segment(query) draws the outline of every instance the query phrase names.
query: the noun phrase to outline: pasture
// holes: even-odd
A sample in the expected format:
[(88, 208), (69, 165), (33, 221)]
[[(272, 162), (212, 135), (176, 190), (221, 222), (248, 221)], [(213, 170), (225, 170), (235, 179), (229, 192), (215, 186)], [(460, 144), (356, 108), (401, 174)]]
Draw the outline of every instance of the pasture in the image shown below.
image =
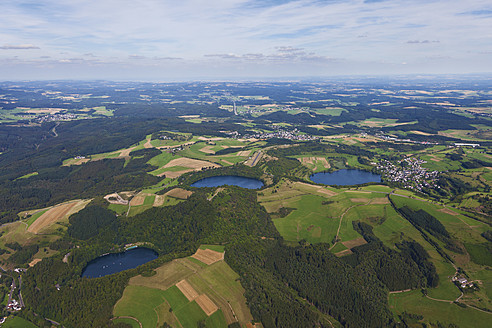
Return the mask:
[(13, 317), (8, 318), (2, 326), (4, 328), (36, 328), (39, 327), (29, 321), (17, 316), (13, 316)]
[(160, 326), (164, 323), (163, 319), (160, 320), (160, 314), (165, 314), (165, 307), (161, 306), (161, 304), (166, 303), (165, 293), (161, 290), (142, 286), (132, 286), (131, 285), (125, 288), (122, 298), (117, 302), (112, 313), (115, 317), (124, 316), (134, 317), (141, 323), (144, 328), (148, 327), (153, 328)]
[(418, 313), (424, 316), (424, 322), (434, 322), (438, 321), (442, 323), (449, 324), (453, 323), (464, 328), (485, 328), (490, 326), (492, 314), (486, 313), (470, 308), (462, 308), (452, 303), (436, 301), (423, 297), (419, 289), (413, 291), (389, 295), (389, 304), (390, 308), (395, 314), (400, 314), (405, 311), (409, 313)]

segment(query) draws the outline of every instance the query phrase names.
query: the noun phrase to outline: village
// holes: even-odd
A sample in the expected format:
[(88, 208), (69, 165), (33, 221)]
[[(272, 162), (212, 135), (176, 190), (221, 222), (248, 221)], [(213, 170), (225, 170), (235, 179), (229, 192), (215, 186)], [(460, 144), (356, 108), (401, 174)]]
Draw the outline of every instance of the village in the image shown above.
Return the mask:
[[(308, 134), (301, 134), (296, 128), (291, 131), (288, 131), (280, 129), (276, 131), (272, 132), (266, 132), (251, 134), (245, 134), (242, 138), (249, 139), (272, 139), (274, 138), (301, 141), (306, 141), (315, 140), (319, 138)], [(233, 133), (233, 137), (237, 138), (241, 138), (241, 135), (239, 132)]]
[(397, 162), (398, 166), (384, 159), (378, 164), (377, 168), (387, 181), (401, 183), (403, 187), (419, 191), (421, 191), (425, 188), (432, 188), (437, 187), (436, 182), (439, 176), (439, 171), (429, 171), (421, 166), (426, 161), (413, 157), (409, 157)]
[(68, 113), (64, 114), (53, 114), (41, 116), (36, 118), (35, 121), (38, 123), (48, 122), (63, 121), (67, 121), (77, 119), (77, 115)]

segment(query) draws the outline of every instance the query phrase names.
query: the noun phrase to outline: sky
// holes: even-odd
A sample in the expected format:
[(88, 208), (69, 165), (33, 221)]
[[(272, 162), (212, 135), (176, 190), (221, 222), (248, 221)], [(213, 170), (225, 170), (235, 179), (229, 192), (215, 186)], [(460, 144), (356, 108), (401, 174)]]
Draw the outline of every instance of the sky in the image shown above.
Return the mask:
[(443, 74), (492, 73), (492, 1), (485, 0), (226, 0), (0, 0), (0, 80), (51, 79), (88, 79), (160, 81), (283, 78), (352, 75)]

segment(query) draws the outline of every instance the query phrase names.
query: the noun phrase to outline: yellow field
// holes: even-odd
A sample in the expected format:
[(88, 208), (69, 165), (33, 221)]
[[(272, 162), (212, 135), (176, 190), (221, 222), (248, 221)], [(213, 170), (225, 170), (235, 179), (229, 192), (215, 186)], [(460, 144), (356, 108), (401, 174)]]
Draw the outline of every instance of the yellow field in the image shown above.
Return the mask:
[(62, 220), (79, 211), (85, 207), (91, 200), (77, 200), (71, 202), (58, 205), (50, 209), (42, 215), (33, 223), (29, 227), (26, 231), (33, 233), (38, 233), (42, 230), (48, 227), (57, 222)]

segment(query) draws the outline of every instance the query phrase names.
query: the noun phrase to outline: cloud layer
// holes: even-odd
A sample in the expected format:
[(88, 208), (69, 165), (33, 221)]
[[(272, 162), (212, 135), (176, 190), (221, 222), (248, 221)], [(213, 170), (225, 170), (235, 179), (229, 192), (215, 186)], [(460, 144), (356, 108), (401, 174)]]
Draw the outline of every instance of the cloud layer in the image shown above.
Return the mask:
[(309, 0), (216, 0), (212, 1), (190, 0), (141, 0), (137, 2), (128, 0), (3, 0), (0, 4), (0, 51), (0, 68), (5, 78), (42, 78), (47, 75), (58, 78), (84, 78), (167, 79), (213, 77), (276, 76), (394, 73), (447, 73), (492, 72), (492, 6), (489, 0), (414, 0), (333, 0), (329, 1)]

